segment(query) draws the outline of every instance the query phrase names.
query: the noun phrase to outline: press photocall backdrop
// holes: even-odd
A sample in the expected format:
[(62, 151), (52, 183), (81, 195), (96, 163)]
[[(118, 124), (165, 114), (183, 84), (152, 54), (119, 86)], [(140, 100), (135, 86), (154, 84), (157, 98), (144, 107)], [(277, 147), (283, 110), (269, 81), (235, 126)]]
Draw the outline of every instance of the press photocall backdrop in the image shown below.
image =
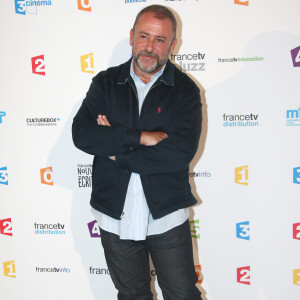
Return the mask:
[[(124, 62), (130, 58), (129, 33), (137, 13), (146, 5), (161, 4), (170, 7), (178, 20), (178, 45), (170, 59), (200, 86), (203, 109), (203, 128), (198, 151), (190, 167), (190, 181), (193, 192), (199, 203), (191, 209), (190, 224), (194, 248), (195, 266), (204, 300), (300, 300), (300, 90), (300, 0), (213, 0), (155, 0), (69, 0), (59, 1), (1, 0), (1, 42), (0, 71), (1, 76), (0, 119), (0, 298), (4, 300), (90, 300), (94, 299), (115, 300), (117, 293), (110, 279), (101, 244), (101, 237), (89, 205), (92, 175), (92, 157), (74, 148), (71, 136), (72, 120), (86, 94), (92, 79), (100, 71)], [(151, 265), (152, 288), (157, 300), (163, 299), (156, 279), (155, 268)]]

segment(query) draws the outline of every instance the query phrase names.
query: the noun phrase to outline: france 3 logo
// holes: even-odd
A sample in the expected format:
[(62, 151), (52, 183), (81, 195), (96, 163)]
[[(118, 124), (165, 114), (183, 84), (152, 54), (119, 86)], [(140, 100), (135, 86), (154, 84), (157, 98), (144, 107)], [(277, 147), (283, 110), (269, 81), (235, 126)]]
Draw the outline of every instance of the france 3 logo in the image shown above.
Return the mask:
[(50, 6), (52, 5), (52, 1), (48, 0), (47, 1), (39, 0), (41, 1), (25, 0), (14, 0), (15, 6), (15, 13), (23, 15), (30, 14), (38, 15), (37, 14), (37, 7), (44, 6)]
[(249, 6), (249, 0), (234, 0), (234, 4), (242, 5), (247, 6)]
[(250, 225), (249, 221), (245, 221), (245, 222), (236, 223), (236, 237), (240, 239), (249, 240), (250, 240)]
[(77, 0), (78, 4), (78, 10), (86, 11), (91, 12), (91, 7), (90, 0)]
[(86, 225), (88, 225), (89, 232), (91, 237), (94, 238), (99, 238), (101, 237), (100, 230), (100, 229), (96, 220), (95, 220), (91, 222), (90, 222)]
[(3, 167), (0, 167), (0, 184), (7, 185), (8, 185), (8, 177), (7, 166)]
[(248, 165), (244, 166), (243, 166), (235, 168), (235, 183), (244, 185), (248, 185), (249, 181), (248, 169)]
[(45, 76), (45, 59), (43, 54), (31, 58), (32, 69), (32, 73), (34, 74), (41, 75)]
[(298, 184), (300, 184), (300, 167), (297, 167), (293, 168), (293, 183)]
[(12, 278), (16, 278), (16, 274), (15, 261), (13, 260), (11, 261), (3, 262), (3, 266), (4, 276), (10, 277)]
[(94, 74), (94, 62), (93, 53), (89, 53), (84, 55), (83, 54), (80, 58), (81, 64), (81, 70), (82, 72)]
[(0, 220), (0, 234), (9, 236), (13, 236), (12, 227), (12, 222), (11, 218), (8, 218)]
[(6, 112), (4, 111), (0, 111), (0, 124), (3, 123), (3, 117), (7, 116), (6, 115)]
[(291, 50), (291, 55), (294, 68), (295, 67), (300, 67), (300, 46), (297, 47)]
[(40, 169), (40, 171), (41, 183), (44, 184), (53, 186), (53, 171), (52, 167), (45, 167), (47, 168)]
[(247, 266), (243, 267), (237, 268), (237, 282), (243, 284), (250, 285), (250, 266)]

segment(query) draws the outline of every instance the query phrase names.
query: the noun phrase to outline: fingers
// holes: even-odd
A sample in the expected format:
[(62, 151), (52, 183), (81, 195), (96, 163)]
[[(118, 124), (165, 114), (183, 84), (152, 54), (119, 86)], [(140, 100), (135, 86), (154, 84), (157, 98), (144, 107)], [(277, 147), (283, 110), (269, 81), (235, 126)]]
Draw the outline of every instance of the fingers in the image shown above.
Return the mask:
[(110, 126), (111, 128), (111, 125), (108, 120), (106, 116), (104, 115), (98, 115), (97, 121), (98, 125), (106, 126)]

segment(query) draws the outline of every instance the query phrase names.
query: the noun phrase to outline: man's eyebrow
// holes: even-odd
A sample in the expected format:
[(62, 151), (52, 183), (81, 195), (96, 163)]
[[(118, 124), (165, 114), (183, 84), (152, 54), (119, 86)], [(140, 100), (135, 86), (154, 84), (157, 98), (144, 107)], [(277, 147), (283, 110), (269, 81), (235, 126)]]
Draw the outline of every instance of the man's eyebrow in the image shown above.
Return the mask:
[[(167, 37), (163, 36), (154, 36), (157, 38), (163, 39), (167, 39)], [(143, 34), (148, 36), (150, 35), (146, 32), (140, 31), (139, 34)]]

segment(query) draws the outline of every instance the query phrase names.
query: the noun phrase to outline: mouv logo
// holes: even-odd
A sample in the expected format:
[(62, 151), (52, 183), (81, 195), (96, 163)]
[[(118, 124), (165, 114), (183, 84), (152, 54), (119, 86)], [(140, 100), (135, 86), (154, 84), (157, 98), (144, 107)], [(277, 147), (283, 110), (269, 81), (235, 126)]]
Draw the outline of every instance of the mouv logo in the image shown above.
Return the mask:
[(52, 4), (52, 2), (50, 0), (46, 1), (40, 0), (42, 1), (37, 1), (29, 0), (31, 1), (25, 0), (14, 0), (15, 6), (15, 13), (23, 15), (30, 14), (38, 15), (37, 14), (37, 7), (46, 6), (51, 6)]
[(297, 47), (291, 50), (291, 53), (293, 65), (295, 67), (300, 67), (300, 46), (298, 47)]
[(249, 1), (247, 0), (234, 0), (234, 4), (242, 5), (247, 6), (249, 6)]
[(286, 125), (289, 126), (300, 126), (300, 108), (298, 109), (294, 109), (286, 110)]
[(249, 181), (248, 176), (248, 165), (244, 166), (235, 168), (235, 183), (244, 185), (248, 185)]
[(86, 11), (91, 12), (91, 7), (90, 0), (77, 0), (78, 4), (78, 10)]
[(44, 184), (53, 186), (53, 172), (52, 167), (47, 167), (40, 170), (41, 179), (41, 183)]

